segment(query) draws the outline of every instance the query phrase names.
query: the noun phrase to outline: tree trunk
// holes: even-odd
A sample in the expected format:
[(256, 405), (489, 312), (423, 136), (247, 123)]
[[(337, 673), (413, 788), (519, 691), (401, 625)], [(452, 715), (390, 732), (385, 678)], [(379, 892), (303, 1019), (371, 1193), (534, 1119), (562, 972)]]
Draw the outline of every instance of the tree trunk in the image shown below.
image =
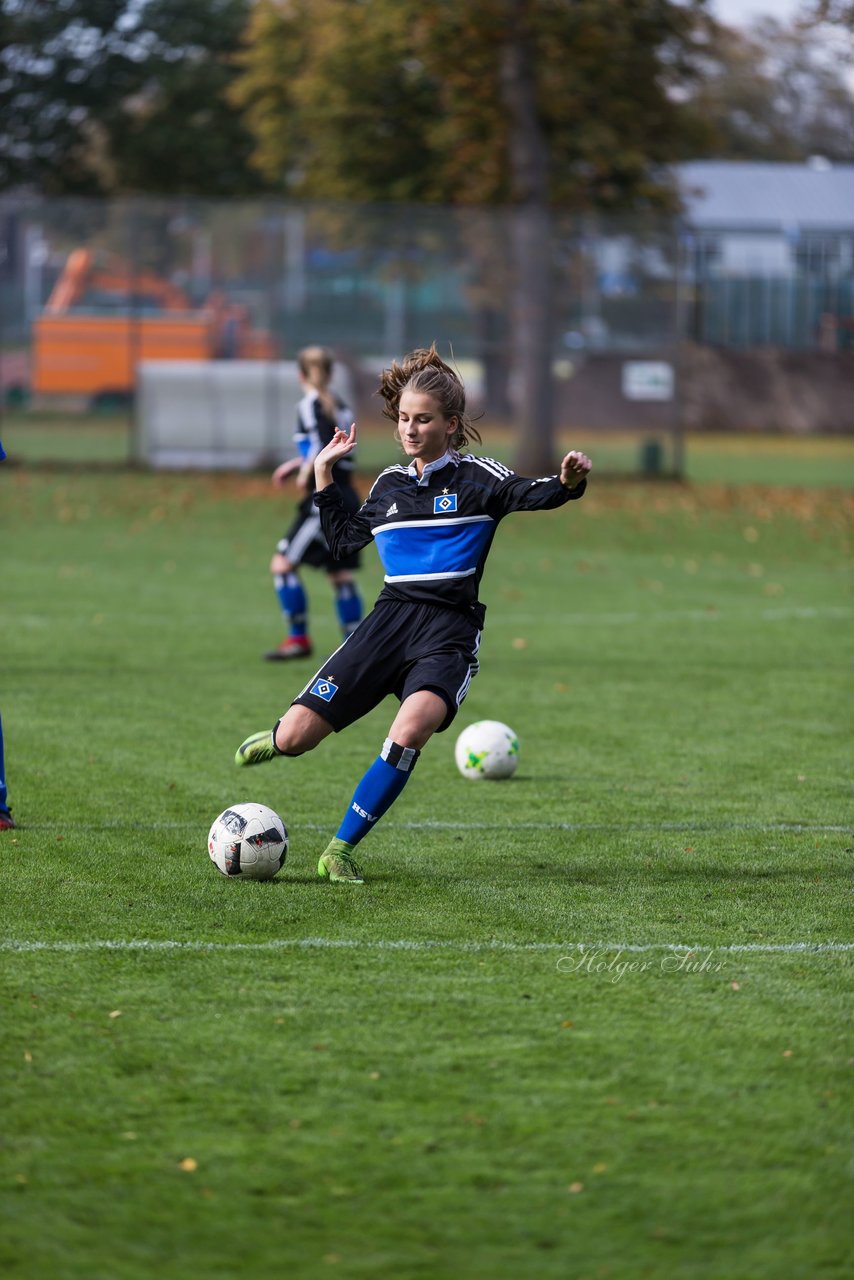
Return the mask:
[(556, 468), (554, 433), (554, 391), (552, 369), (553, 320), (552, 315), (552, 263), (550, 238), (551, 222), (548, 210), (542, 206), (529, 205), (515, 209), (513, 231), (514, 261), (517, 273), (513, 312), (514, 411), (518, 429), (516, 449), (516, 467), (523, 474), (539, 476), (553, 472)]
[(509, 422), (513, 414), (509, 391), (508, 364), (508, 345), (504, 313), (491, 304), (478, 306), (475, 312), (475, 321), (480, 359), (484, 372), (483, 393), (484, 409), (490, 419)]
[(512, 236), (514, 267), (514, 301), (511, 320), (512, 326), (513, 383), (518, 434), (516, 465), (523, 474), (542, 475), (556, 470), (554, 431), (554, 391), (552, 377), (553, 306), (551, 222), (548, 204), (548, 149), (537, 111), (534, 61), (526, 19), (526, 0), (508, 0), (508, 36), (502, 68), (502, 92), (508, 118), (510, 168), (514, 206)]

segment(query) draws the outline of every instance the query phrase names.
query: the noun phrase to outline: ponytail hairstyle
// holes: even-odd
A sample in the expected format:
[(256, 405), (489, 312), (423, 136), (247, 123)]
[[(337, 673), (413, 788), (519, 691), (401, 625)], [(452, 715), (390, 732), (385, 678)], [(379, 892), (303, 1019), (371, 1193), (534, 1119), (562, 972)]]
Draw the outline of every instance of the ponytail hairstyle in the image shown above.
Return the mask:
[(320, 346), (308, 346), (298, 352), (298, 368), (303, 378), (317, 393), (319, 402), (328, 417), (335, 423), (338, 407), (337, 402), (329, 387), (334, 364), (334, 354), (327, 348)]
[(457, 429), (449, 439), (449, 447), (458, 450), (468, 447), (471, 442), (481, 443), (481, 437), (466, 413), (466, 397), (464, 385), (456, 372), (439, 357), (434, 341), (429, 348), (419, 348), (406, 355), (401, 363), (393, 362), (390, 368), (382, 371), (378, 393), (385, 402), (383, 415), (398, 425), (400, 399), (404, 391), (409, 390), (430, 395), (437, 401), (445, 418), (457, 417), (458, 423)]

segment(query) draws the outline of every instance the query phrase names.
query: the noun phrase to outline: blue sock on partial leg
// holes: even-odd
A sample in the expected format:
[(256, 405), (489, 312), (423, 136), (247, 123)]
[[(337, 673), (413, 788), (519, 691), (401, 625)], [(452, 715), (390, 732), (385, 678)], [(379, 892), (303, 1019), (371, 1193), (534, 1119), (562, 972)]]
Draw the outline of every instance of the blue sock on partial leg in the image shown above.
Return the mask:
[(375, 824), (388, 810), (403, 790), (420, 753), (417, 749), (403, 747), (386, 738), (381, 754), (368, 769), (355, 790), (351, 804), (338, 830), (336, 838), (345, 842), (352, 847), (359, 843)]
[(354, 582), (334, 583), (336, 612), (345, 637), (352, 633), (361, 620), (363, 611), (361, 596)]
[(274, 575), (274, 586), (281, 608), (287, 619), (290, 635), (296, 637), (304, 637), (307, 632), (307, 597), (299, 576), (292, 571), (284, 575)]
[(0, 810), (8, 813), (7, 788), (5, 776), (4, 751), (2, 724), (2, 719), (0, 719)]

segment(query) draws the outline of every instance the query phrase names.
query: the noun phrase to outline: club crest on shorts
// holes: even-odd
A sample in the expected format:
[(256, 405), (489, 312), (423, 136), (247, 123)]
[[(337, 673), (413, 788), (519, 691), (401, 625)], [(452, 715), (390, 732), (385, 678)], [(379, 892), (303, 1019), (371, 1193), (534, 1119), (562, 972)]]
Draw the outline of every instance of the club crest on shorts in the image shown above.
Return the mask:
[(335, 694), (338, 690), (338, 686), (327, 679), (322, 678), (318, 678), (311, 687), (310, 693), (318, 697), (327, 702), (331, 701)]
[(447, 514), (456, 512), (457, 508), (457, 494), (444, 494), (434, 498), (434, 514)]

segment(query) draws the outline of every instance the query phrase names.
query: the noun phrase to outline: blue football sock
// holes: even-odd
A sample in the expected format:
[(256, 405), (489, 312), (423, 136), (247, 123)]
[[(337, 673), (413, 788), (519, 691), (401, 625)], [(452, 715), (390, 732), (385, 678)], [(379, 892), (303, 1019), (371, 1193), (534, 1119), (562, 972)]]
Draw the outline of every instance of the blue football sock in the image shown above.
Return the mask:
[(353, 847), (368, 833), (379, 818), (387, 811), (403, 790), (420, 753), (415, 748), (404, 748), (386, 738), (381, 754), (370, 767), (357, 786), (350, 806), (337, 832), (337, 837)]
[(354, 582), (345, 582), (334, 584), (336, 610), (341, 627), (345, 636), (349, 635), (356, 628), (362, 617), (362, 599)]
[(305, 636), (307, 632), (307, 597), (299, 576), (292, 571), (284, 575), (274, 575), (274, 585), (281, 608), (287, 619), (291, 636)]
[(0, 810), (8, 811), (7, 796), (7, 787), (5, 777), (4, 754), (4, 750), (2, 726), (2, 719), (0, 719)]

